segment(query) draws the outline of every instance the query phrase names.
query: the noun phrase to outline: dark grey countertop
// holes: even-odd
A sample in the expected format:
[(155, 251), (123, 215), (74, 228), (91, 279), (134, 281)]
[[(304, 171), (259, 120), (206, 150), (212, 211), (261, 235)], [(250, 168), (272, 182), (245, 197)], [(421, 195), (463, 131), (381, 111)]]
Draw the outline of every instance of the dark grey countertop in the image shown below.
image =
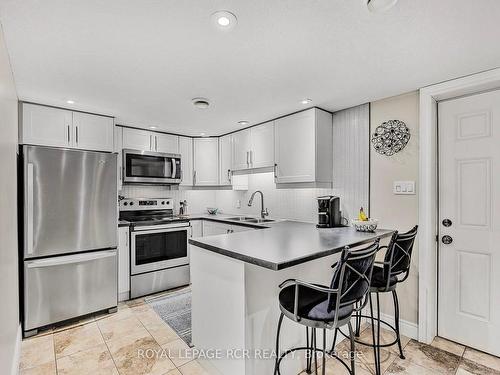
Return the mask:
[(323, 229), (318, 229), (315, 224), (291, 221), (280, 221), (270, 224), (266, 222), (266, 227), (260, 230), (240, 232), (206, 237), (190, 239), (188, 243), (202, 248), (246, 262), (274, 270), (280, 270), (339, 252), (346, 246), (352, 247), (370, 242), (376, 239), (390, 236), (395, 231), (391, 230), (379, 229), (372, 233), (359, 232), (350, 227)]

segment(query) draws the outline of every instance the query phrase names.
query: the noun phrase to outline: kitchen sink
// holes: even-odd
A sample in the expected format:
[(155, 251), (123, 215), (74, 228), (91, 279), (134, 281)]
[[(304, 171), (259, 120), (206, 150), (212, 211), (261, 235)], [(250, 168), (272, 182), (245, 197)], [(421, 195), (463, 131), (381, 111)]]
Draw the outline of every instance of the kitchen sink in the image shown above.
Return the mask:
[(236, 221), (246, 221), (256, 219), (253, 217), (230, 217), (232, 218), (227, 218), (227, 220)]
[(251, 223), (262, 223), (273, 222), (276, 220), (270, 219), (263, 219), (252, 217), (233, 217), (231, 218), (227, 218), (227, 220), (244, 222)]

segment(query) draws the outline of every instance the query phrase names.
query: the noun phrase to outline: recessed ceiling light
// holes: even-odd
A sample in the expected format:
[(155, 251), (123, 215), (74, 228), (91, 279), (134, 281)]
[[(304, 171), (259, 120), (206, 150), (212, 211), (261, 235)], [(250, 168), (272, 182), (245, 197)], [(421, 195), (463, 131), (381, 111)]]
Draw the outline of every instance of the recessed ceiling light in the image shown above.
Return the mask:
[(367, 0), (367, 6), (370, 11), (374, 13), (386, 11), (392, 7), (396, 4), (398, 0)]
[(157, 126), (149, 126), (150, 129), (157, 129)]
[(205, 135), (206, 137), (206, 133), (202, 132), (201, 134), (200, 132), (200, 136), (204, 137)]
[(209, 99), (200, 97), (198, 97), (192, 99), (192, 102), (195, 107), (201, 109), (205, 109), (209, 107), (210, 103)]
[(239, 123), (240, 125), (245, 126), (249, 125), (249, 122), (244, 120), (240, 121), (238, 121), (238, 125)]
[(212, 23), (218, 28), (223, 30), (227, 30), (231, 29), (236, 25), (237, 21), (237, 20), (236, 16), (232, 13), (223, 9), (212, 14), (211, 17)]
[(74, 100), (67, 100), (66, 103), (69, 104), (74, 104), (75, 103)]
[(304, 105), (308, 104), (312, 102), (312, 99), (306, 98), (301, 100), (301, 104), (305, 104)]

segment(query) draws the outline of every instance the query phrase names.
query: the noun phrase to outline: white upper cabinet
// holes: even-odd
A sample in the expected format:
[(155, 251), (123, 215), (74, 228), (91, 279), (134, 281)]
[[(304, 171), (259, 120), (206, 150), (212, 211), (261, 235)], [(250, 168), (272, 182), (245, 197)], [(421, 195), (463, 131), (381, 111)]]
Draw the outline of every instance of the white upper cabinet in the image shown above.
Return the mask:
[(155, 139), (155, 151), (165, 153), (179, 154), (179, 137), (174, 135), (157, 133), (154, 135)]
[(233, 144), (232, 160), (233, 170), (240, 170), (249, 168), (249, 162), (250, 158), (249, 151), (251, 147), (250, 129), (246, 129), (232, 134)]
[(325, 111), (315, 108), (314, 108), (275, 120), (275, 179), (276, 183), (332, 183), (333, 163), (332, 115)]
[(22, 121), (20, 142), (26, 144), (30, 144), (61, 147), (71, 147), (72, 115), (71, 111), (31, 104), (22, 103)]
[(107, 151), (111, 152), (114, 151), (113, 143), (114, 135), (114, 123), (113, 118), (93, 115), (85, 113), (73, 112), (73, 126), (75, 147), (86, 150)]
[(195, 138), (194, 141), (194, 181), (193, 185), (198, 186), (213, 186), (219, 184), (218, 157), (218, 138)]
[(179, 137), (179, 152), (181, 156), (181, 185), (186, 186), (193, 186), (193, 139), (189, 137)]
[(20, 143), (48, 146), (61, 147), (70, 147), (88, 150), (107, 151), (114, 151), (113, 140), (114, 122), (113, 118), (39, 105), (22, 103), (20, 138)]
[(219, 184), (223, 186), (230, 185), (232, 184), (232, 135), (227, 135), (219, 138)]
[(238, 170), (271, 167), (274, 165), (274, 121), (253, 127), (232, 134), (233, 140), (233, 170)]
[(257, 168), (272, 167), (274, 164), (274, 121), (273, 121), (257, 126), (250, 129), (251, 138), (250, 161), (250, 168)]
[(154, 143), (153, 136), (152, 132), (144, 130), (135, 129), (129, 128), (123, 128), (123, 149), (131, 149), (149, 151), (154, 151)]

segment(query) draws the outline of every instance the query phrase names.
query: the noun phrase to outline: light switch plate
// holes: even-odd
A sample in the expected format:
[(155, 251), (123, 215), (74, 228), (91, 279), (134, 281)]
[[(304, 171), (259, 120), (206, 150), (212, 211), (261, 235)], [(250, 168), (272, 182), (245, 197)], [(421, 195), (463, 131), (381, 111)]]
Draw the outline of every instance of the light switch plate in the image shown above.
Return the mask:
[(397, 195), (415, 195), (416, 193), (415, 185), (415, 181), (394, 181), (393, 188), (393, 193)]

